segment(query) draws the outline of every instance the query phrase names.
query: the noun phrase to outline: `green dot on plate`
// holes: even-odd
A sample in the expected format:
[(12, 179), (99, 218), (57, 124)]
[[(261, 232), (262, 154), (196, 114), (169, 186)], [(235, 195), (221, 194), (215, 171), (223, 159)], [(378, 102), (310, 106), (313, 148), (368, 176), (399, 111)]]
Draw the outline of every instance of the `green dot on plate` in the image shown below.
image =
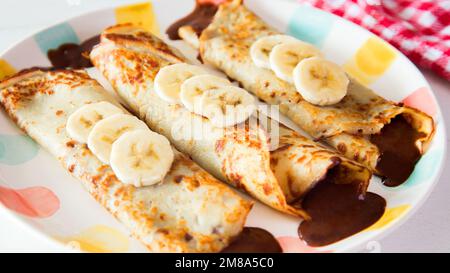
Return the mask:
[(439, 149), (435, 149), (427, 152), (419, 161), (416, 165), (414, 171), (408, 179), (403, 185), (406, 186), (413, 186), (422, 183), (426, 181), (438, 171), (437, 167), (443, 155), (443, 151)]
[(47, 55), (47, 53), (50, 49), (54, 49), (65, 43), (78, 43), (80, 42), (74, 30), (69, 23), (62, 23), (49, 28), (38, 33), (34, 37), (34, 39), (38, 45), (41, 50), (43, 54)]
[(34, 142), (30, 137), (23, 135), (0, 135), (0, 163), (8, 165), (17, 165), (29, 161), (37, 155), (39, 149), (39, 145)]

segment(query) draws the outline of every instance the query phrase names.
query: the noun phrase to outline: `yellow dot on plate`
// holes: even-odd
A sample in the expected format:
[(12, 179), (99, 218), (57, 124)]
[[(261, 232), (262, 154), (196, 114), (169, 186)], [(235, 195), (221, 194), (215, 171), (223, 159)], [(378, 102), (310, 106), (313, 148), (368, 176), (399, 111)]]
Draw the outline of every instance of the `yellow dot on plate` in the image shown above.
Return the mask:
[(96, 225), (85, 230), (73, 236), (70, 236), (60, 239), (63, 243), (66, 243), (69, 247), (83, 251), (88, 252), (100, 253), (123, 252), (127, 252), (129, 248), (129, 240), (127, 236), (121, 232), (113, 228), (107, 226), (101, 225)]
[(352, 59), (344, 65), (344, 69), (352, 76), (364, 84), (367, 85), (373, 82), (387, 70), (396, 58), (396, 53), (388, 44), (379, 38), (371, 37), (360, 47)]
[(405, 214), (410, 208), (412, 206), (408, 205), (402, 205), (395, 207), (386, 209), (386, 210), (382, 217), (374, 224), (368, 228), (367, 227), (366, 231), (370, 231), (379, 229), (384, 227), (391, 223), (391, 222)]
[(159, 36), (160, 32), (159, 27), (156, 16), (154, 12), (152, 4), (149, 2), (141, 3), (120, 7), (115, 10), (116, 21), (120, 24), (125, 23), (132, 23), (136, 25), (140, 26), (154, 34)]
[(2, 59), (0, 59), (0, 80), (15, 73), (16, 73), (16, 71), (9, 63)]

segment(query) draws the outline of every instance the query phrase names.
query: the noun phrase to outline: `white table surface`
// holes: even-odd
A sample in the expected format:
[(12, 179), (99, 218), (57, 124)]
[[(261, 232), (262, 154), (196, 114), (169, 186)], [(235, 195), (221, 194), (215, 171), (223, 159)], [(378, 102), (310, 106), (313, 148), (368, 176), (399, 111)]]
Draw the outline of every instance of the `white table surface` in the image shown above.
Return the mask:
[[(450, 184), (448, 180), (450, 173), (450, 160), (447, 156), (444, 171), (441, 178), (428, 199), (420, 209), (407, 221), (399, 228), (378, 241), (382, 252), (450, 252)], [(107, 7), (136, 2), (136, 0), (8, 0), (0, 0), (0, 53), (11, 45), (39, 29), (64, 19), (90, 11)], [(11, 251), (20, 252), (28, 251), (35, 252), (64, 251), (18, 226), (11, 218), (0, 215), (0, 252), (7, 252)], [(436, 95), (445, 118), (450, 116), (450, 83), (436, 76), (431, 72), (422, 70)], [(447, 119), (446, 125), (447, 131), (449, 137), (450, 119)]]

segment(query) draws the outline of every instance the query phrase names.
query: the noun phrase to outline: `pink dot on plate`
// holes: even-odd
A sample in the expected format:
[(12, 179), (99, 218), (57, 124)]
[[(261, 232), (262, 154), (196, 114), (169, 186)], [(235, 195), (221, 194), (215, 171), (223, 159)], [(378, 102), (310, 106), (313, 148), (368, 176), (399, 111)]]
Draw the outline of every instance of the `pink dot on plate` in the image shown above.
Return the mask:
[(287, 236), (281, 236), (283, 237), (278, 237), (277, 239), (280, 244), (282, 248), (284, 253), (330, 253), (333, 251), (329, 250), (320, 250), (316, 248), (308, 246), (305, 242), (301, 240), (297, 237)]
[(429, 89), (425, 87), (421, 87), (415, 91), (407, 97), (402, 101), (405, 105), (418, 109), (426, 113), (431, 116), (432, 116), (436, 113), (437, 107)]
[(13, 189), (1, 186), (0, 187), (0, 202), (6, 207), (16, 212), (30, 217), (41, 218), (50, 217), (58, 211), (60, 207), (60, 202), (57, 196), (50, 190), (44, 187), (32, 187), (21, 189)]

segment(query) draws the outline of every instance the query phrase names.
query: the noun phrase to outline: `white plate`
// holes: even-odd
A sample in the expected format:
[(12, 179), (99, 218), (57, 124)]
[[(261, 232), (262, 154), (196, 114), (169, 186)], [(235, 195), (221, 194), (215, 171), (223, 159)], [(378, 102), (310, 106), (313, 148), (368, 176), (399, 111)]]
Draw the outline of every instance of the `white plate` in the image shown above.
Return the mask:
[[(278, 29), (314, 44), (322, 49), (326, 56), (344, 67), (346, 71), (372, 87), (382, 96), (395, 101), (401, 101), (428, 113), (433, 116), (437, 125), (435, 137), (429, 149), (417, 165), (414, 172), (406, 183), (396, 188), (388, 188), (381, 185), (379, 178), (373, 178), (369, 190), (380, 194), (387, 200), (388, 208), (382, 219), (372, 227), (337, 243), (321, 248), (310, 248), (297, 237), (298, 219), (281, 214), (259, 203), (255, 205), (247, 221), (247, 226), (257, 226), (267, 229), (277, 237), (285, 252), (340, 252), (354, 250), (361, 247), (371, 251), (377, 251), (376, 239), (397, 227), (417, 209), (431, 191), (440, 174), (446, 150), (445, 130), (440, 110), (432, 91), (421, 73), (405, 56), (385, 42), (364, 29), (340, 18), (313, 8), (290, 2), (266, 0), (247, 0), (245, 4)], [(126, 229), (89, 196), (78, 181), (68, 175), (55, 159), (21, 132), (2, 110), (0, 117), (0, 201), (0, 213), (11, 214), (39, 236), (88, 251), (120, 252), (125, 251), (146, 251), (142, 245), (130, 237)], [(190, 13), (195, 1), (160, 0), (135, 5), (99, 11), (71, 19), (46, 29), (16, 44), (0, 57), (0, 76), (31, 66), (49, 66), (46, 51), (67, 42), (79, 42), (98, 34), (105, 28), (113, 24), (127, 22), (140, 23), (149, 30), (166, 39), (165, 30), (175, 19)], [(169, 41), (191, 57), (195, 57), (196, 53), (181, 43)]]

